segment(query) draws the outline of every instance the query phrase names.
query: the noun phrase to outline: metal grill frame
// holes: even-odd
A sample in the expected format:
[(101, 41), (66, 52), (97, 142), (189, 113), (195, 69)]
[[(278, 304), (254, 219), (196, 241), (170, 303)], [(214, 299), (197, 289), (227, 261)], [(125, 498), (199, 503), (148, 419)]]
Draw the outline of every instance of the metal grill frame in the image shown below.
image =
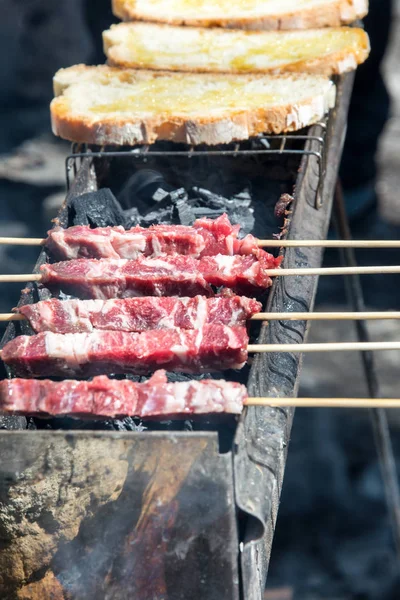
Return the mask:
[[(89, 156), (96, 159), (131, 158), (144, 160), (148, 157), (186, 157), (190, 160), (194, 155), (215, 156), (231, 156), (238, 158), (245, 156), (255, 157), (269, 155), (277, 157), (284, 156), (315, 157), (317, 163), (318, 177), (318, 186), (315, 193), (315, 209), (321, 209), (323, 201), (321, 187), (325, 175), (326, 167), (326, 149), (327, 117), (313, 125), (313, 129), (320, 129), (320, 135), (310, 135), (306, 133), (273, 135), (260, 135), (250, 140), (262, 148), (246, 149), (241, 149), (241, 143), (233, 143), (228, 145), (223, 149), (213, 150), (208, 147), (200, 146), (189, 146), (187, 150), (157, 150), (157, 144), (137, 146), (130, 149), (115, 150), (111, 147), (104, 147), (99, 150), (93, 150), (91, 146), (84, 144), (72, 144), (71, 154), (67, 156), (65, 164), (67, 189), (69, 190), (71, 185), (71, 172), (75, 178), (82, 159)], [(288, 142), (304, 142), (304, 149), (288, 148)], [(270, 147), (279, 141), (279, 148)]]

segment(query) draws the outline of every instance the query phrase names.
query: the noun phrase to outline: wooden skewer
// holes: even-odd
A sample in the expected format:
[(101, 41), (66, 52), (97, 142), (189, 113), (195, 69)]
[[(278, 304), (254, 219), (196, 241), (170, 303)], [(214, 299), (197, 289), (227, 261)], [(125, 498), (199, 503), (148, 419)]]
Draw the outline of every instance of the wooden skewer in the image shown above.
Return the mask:
[(28, 246), (45, 245), (46, 240), (42, 238), (33, 238), (13, 237), (0, 237), (0, 245), (19, 245)]
[(37, 281), (38, 283), (42, 278), (41, 274), (11, 274), (9, 275), (0, 275), (0, 283), (33, 282)]
[[(259, 247), (263, 247), (272, 248), (276, 247), (280, 248), (295, 247), (310, 247), (333, 248), (400, 248), (400, 240), (312, 240), (281, 240), (275, 239), (259, 239), (257, 243)], [(0, 237), (0, 245), (13, 245), (36, 246), (45, 245), (47, 240), (42, 238), (6, 237)]]
[[(277, 352), (282, 353), (306, 353), (321, 352), (372, 351), (381, 351), (400, 350), (400, 342), (369, 342), (365, 343), (357, 342), (337, 342), (333, 343), (329, 343), (277, 344), (248, 344), (247, 349), (248, 353), (273, 353)], [(0, 357), (1, 359), (1, 350)]]
[(400, 266), (367, 266), (365, 267), (337, 267), (315, 268), (292, 268), (270, 269), (266, 269), (266, 274), (271, 277), (280, 276), (307, 276), (346, 275), (379, 274), (391, 274), (400, 273)]
[[(367, 266), (365, 267), (344, 267), (322, 268), (314, 268), (266, 269), (265, 273), (269, 276), (273, 277), (278, 276), (321, 276), (332, 275), (379, 274), (393, 274), (400, 273), (400, 266)], [(9, 274), (7, 275), (0, 275), (0, 283), (23, 282), (38, 282), (42, 279), (40, 274), (19, 274), (17, 275)]]
[(371, 351), (400, 350), (400, 342), (337, 342), (333, 343), (329, 343), (277, 344), (254, 344), (248, 345), (247, 349), (249, 353), (269, 353), (278, 352), (301, 353), (323, 352)]
[(345, 398), (282, 398), (275, 398), (248, 398), (245, 404), (249, 406), (289, 407), (333, 408), (361, 408), (365, 409), (374, 408), (400, 408), (400, 399)]
[(0, 322), (19, 321), (25, 320), (25, 316), (19, 313), (2, 313), (4, 314), (0, 314)]
[[(312, 321), (335, 320), (351, 321), (356, 320), (396, 320), (400, 319), (400, 311), (386, 311), (382, 312), (317, 312), (313, 313), (301, 312), (293, 312), (271, 313), (261, 312), (252, 316), (250, 320), (259, 321), (274, 321), (278, 320), (299, 321)], [(0, 313), (0, 322), (21, 321), (27, 318), (19, 313)]]
[(254, 314), (251, 318), (251, 320), (258, 321), (273, 321), (278, 320), (301, 321), (345, 320), (343, 321), (362, 320), (392, 320), (400, 319), (400, 311), (368, 312), (341, 312), (293, 312), (271, 313), (262, 312)]
[(273, 248), (276, 247), (280, 248), (301, 247), (338, 248), (400, 248), (400, 240), (284, 240), (274, 239), (270, 240), (266, 239), (258, 239), (257, 243), (259, 247)]

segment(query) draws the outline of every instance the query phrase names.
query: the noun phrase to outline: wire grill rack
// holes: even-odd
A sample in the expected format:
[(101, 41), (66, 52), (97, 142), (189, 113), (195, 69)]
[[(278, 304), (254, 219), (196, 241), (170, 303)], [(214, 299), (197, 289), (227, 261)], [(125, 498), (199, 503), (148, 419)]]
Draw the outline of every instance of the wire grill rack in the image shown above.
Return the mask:
[(326, 168), (326, 144), (327, 120), (324, 119), (313, 126), (306, 132), (283, 135), (260, 135), (248, 141), (241, 143), (234, 143), (213, 149), (208, 146), (185, 146), (176, 150), (160, 148), (160, 144), (138, 146), (127, 149), (117, 150), (113, 147), (105, 147), (97, 148), (84, 144), (73, 144), (71, 153), (66, 159), (66, 175), (67, 187), (69, 191), (72, 179), (76, 176), (81, 160), (89, 156), (94, 159), (106, 159), (127, 158), (143, 160), (153, 157), (185, 157), (189, 159), (196, 156), (231, 156), (235, 158), (264, 156), (268, 155), (277, 157), (284, 156), (295, 156), (313, 158), (316, 162), (318, 178), (318, 184), (316, 189), (315, 208), (319, 209), (322, 205), (322, 197), (321, 190)]

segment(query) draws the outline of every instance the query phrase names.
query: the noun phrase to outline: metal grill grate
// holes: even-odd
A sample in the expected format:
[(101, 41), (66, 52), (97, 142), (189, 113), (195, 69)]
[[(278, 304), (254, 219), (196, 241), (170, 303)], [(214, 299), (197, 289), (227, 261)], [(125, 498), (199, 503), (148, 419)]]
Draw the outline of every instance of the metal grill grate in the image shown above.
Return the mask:
[(71, 153), (66, 159), (66, 175), (67, 187), (69, 191), (72, 178), (76, 176), (81, 159), (90, 156), (95, 159), (130, 158), (134, 160), (144, 160), (151, 157), (185, 157), (189, 159), (195, 156), (230, 156), (239, 158), (245, 156), (255, 157), (269, 155), (277, 157), (284, 156), (314, 157), (318, 174), (318, 185), (316, 191), (315, 208), (319, 209), (322, 205), (321, 187), (324, 177), (326, 165), (326, 144), (327, 120), (325, 119), (312, 126), (308, 133), (299, 133), (284, 135), (260, 135), (246, 142), (229, 144), (217, 149), (211, 149), (207, 146), (190, 146), (178, 150), (160, 149), (160, 143), (138, 146), (123, 150), (116, 150), (112, 147), (103, 147), (98, 150), (91, 146), (79, 144), (73, 144)]

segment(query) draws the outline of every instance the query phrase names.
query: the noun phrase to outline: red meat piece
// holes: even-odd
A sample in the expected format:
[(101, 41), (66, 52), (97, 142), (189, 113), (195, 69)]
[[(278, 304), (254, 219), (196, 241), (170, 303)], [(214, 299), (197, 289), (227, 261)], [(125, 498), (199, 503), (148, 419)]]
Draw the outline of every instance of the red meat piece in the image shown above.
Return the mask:
[(17, 376), (24, 377), (65, 376), (86, 377), (99, 374), (124, 373), (144, 374), (161, 367), (174, 371), (193, 373), (242, 368), (247, 360), (248, 335), (245, 327), (230, 327), (223, 325), (208, 325), (198, 330), (152, 330), (141, 333), (134, 333), (97, 330), (91, 333), (61, 334), (46, 332), (31, 336), (19, 336), (5, 345), (2, 352), (2, 360), (12, 368)]
[(42, 283), (55, 293), (60, 291), (84, 298), (96, 298), (101, 299), (146, 296), (178, 296), (213, 295), (212, 285), (229, 287), (238, 293), (253, 296), (273, 284), (266, 271), (279, 266), (281, 259), (263, 252), (259, 255), (233, 256), (219, 255), (197, 259), (187, 256), (173, 256), (163, 255), (157, 258), (141, 257), (135, 260), (89, 259), (80, 259), (51, 264), (41, 265)]
[(0, 413), (7, 414), (40, 415), (67, 415), (86, 418), (121, 418), (127, 416), (138, 416), (142, 418), (177, 417), (199, 414), (222, 413), (240, 414), (247, 397), (247, 391), (244, 385), (223, 380), (209, 380), (168, 383), (164, 371), (157, 371), (146, 383), (137, 383), (127, 380), (112, 380), (105, 376), (96, 377), (91, 381), (66, 380), (61, 382), (46, 380), (18, 379), (0, 381)]
[(261, 304), (255, 300), (240, 296), (205, 298), (203, 295), (192, 298), (164, 297), (148, 297), (124, 299), (96, 300), (63, 300), (53, 299), (23, 306), (18, 309), (29, 321), (35, 332), (51, 331), (55, 333), (73, 333), (90, 332), (96, 329), (138, 332), (154, 329), (197, 329), (212, 323), (234, 326), (239, 325), (244, 326), (250, 317), (261, 310)]

